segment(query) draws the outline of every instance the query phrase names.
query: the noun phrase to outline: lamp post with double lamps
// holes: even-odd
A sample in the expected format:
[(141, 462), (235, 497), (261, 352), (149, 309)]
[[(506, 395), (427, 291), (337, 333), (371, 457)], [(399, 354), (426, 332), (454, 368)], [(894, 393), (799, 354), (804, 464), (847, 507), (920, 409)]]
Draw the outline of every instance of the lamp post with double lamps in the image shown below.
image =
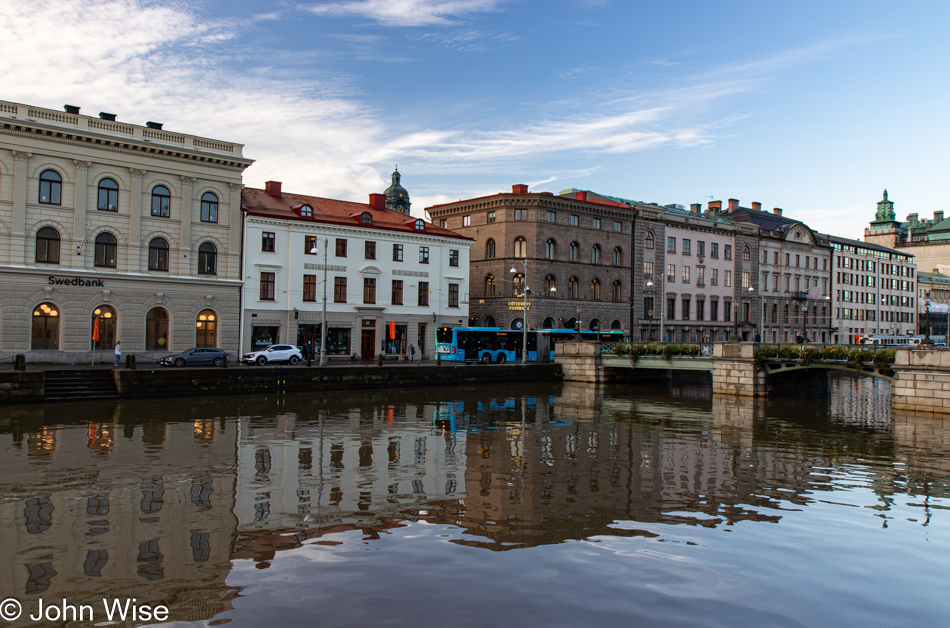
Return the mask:
[[(656, 276), (652, 274), (645, 287), (650, 288), (653, 307), (649, 313), (651, 324), (651, 332), (655, 317), (653, 313), (657, 311), (656, 294), (656, 287), (653, 280)], [(659, 341), (663, 343), (664, 321), (664, 304), (660, 304), (659, 311), (660, 315), (659, 332)]]
[[(326, 349), (326, 338), (327, 334), (326, 323), (327, 297), (327, 270), (328, 238), (324, 237), (324, 244), (323, 284), (323, 302), (322, 313), (321, 336), (320, 355), (319, 362), (320, 366), (326, 366), (327, 362)], [(320, 253), (316, 245), (310, 252), (314, 254)]]
[(523, 291), (523, 306), (522, 329), (523, 333), (522, 348), (522, 355), (521, 360), (522, 364), (527, 364), (527, 314), (528, 310), (527, 301), (528, 288), (527, 283), (527, 259), (522, 260), (515, 260), (510, 271), (511, 275), (517, 272), (514, 263), (521, 262), (524, 268), (522, 291)]

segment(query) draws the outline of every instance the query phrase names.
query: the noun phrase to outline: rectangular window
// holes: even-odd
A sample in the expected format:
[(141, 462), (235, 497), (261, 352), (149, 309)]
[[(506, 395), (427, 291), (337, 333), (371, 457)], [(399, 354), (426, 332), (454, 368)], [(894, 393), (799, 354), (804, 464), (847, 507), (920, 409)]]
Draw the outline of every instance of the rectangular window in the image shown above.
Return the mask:
[(676, 253), (676, 238), (669, 235), (668, 239), (667, 252), (670, 253)]
[(275, 232), (262, 232), (262, 236), (261, 249), (262, 252), (275, 252)]
[(466, 215), (462, 217), (462, 225), (463, 227), (467, 227), (471, 225), (471, 217), (470, 215)]
[(710, 282), (711, 286), (718, 286), (718, 269), (711, 269), (711, 275)]
[(425, 264), (429, 264), (429, 247), (425, 247), (419, 246), (419, 263)]
[(675, 314), (676, 298), (667, 298), (666, 319), (675, 319)]
[(439, 226), (442, 228), (447, 228), (447, 220), (445, 219), (440, 219), (439, 222)]
[(514, 209), (514, 221), (527, 221), (527, 210), (523, 209)]
[(597, 230), (601, 229), (601, 220), (598, 218), (593, 218), (592, 221), (592, 228)]
[(393, 261), (399, 261), (399, 262), (403, 261), (403, 244), (393, 244)]
[(459, 250), (449, 250), (449, 267), (459, 267)]
[(731, 260), (732, 258), (732, 246), (727, 244), (728, 245), (724, 245), (724, 259), (727, 260)]
[(667, 281), (670, 283), (675, 283), (675, 275), (676, 267), (672, 264), (667, 264)]
[(551, 211), (547, 211), (546, 217), (548, 223), (555, 223), (556, 221), (556, 212)]
[(448, 286), (448, 307), (457, 308), (459, 307), (459, 285), (451, 282)]
[(785, 255), (785, 266), (790, 266), (790, 255), (791, 254), (787, 253)]
[(334, 277), (334, 303), (347, 303), (347, 277)]
[(490, 223), (494, 223), (496, 220), (496, 212), (494, 211), (491, 211), (487, 212), (487, 222)]
[(800, 255), (796, 255), (796, 263), (795, 265), (796, 267), (800, 267)]
[(275, 273), (271, 272), (260, 272), (260, 300), (266, 300), (271, 301), (275, 300)]
[(741, 288), (746, 289), (750, 287), (750, 272), (742, 272), (741, 281)]
[(683, 242), (682, 254), (685, 255), (690, 255), (691, 253), (691, 240), (689, 239), (684, 239)]
[(691, 303), (690, 298), (683, 296), (681, 302), (681, 320), (690, 320), (690, 315)]
[(314, 256), (317, 252), (317, 240), (316, 236), (304, 236), (304, 253), (309, 255), (313, 254)]
[(429, 286), (428, 282), (418, 282), (418, 295), (417, 302), (418, 306), (428, 306), (429, 302)]
[(682, 283), (686, 284), (690, 283), (690, 266), (683, 266), (682, 275)]
[(732, 310), (732, 302), (725, 300), (723, 310), (723, 321), (727, 322), (731, 322)]
[(372, 260), (376, 259), (376, 241), (366, 241), (364, 244), (364, 258)]
[(316, 302), (316, 275), (303, 275), (303, 301), (308, 302)]
[(654, 267), (654, 262), (644, 262), (644, 268), (643, 270), (645, 279), (653, 279)]
[(619, 233), (622, 232), (622, 223), (618, 221), (614, 221), (614, 231)]
[(579, 219), (578, 215), (571, 215), (570, 218), (570, 225), (576, 227), (579, 223)]
[(697, 267), (696, 279), (696, 283), (697, 287), (705, 287), (705, 267)]
[(364, 278), (363, 295), (363, 304), (376, 304), (376, 278)]
[(403, 305), (403, 280), (392, 280), (391, 303), (393, 305)]
[(697, 300), (696, 307), (696, 317), (695, 315), (696, 320), (700, 321), (704, 320), (705, 314), (705, 301), (701, 300)]
[(705, 256), (705, 241), (697, 241), (697, 256)]
[(731, 287), (732, 285), (732, 276), (731, 271), (725, 269), (724, 274), (724, 287)]
[(718, 259), (719, 255), (718, 247), (718, 243), (714, 242), (710, 244), (710, 257)]
[(777, 252), (773, 252), (773, 264), (778, 266), (779, 262), (779, 253)]
[(337, 237), (335, 246), (336, 248), (336, 257), (347, 257), (347, 240), (338, 238)]
[(718, 321), (718, 301), (711, 301), (710, 306), (710, 321)]

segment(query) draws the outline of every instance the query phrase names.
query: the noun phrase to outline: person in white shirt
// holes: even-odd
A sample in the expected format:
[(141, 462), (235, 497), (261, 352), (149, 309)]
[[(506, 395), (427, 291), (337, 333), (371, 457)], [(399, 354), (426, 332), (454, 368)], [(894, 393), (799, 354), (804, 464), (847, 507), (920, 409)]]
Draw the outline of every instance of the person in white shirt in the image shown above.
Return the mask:
[(120, 359), (122, 354), (120, 341), (117, 341), (115, 345), (115, 361), (114, 366), (118, 366)]

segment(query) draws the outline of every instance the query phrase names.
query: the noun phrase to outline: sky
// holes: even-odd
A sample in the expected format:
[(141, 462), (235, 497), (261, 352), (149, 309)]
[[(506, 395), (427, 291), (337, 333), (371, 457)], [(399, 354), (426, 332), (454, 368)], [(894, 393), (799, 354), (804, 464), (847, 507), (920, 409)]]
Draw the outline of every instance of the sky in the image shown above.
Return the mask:
[(90, 116), (104, 110), (129, 123), (163, 122), (166, 129), (245, 144), (244, 155), (257, 161), (245, 171), (245, 185), (261, 187), (266, 180), (280, 180), (285, 191), (363, 202), (386, 187), (397, 164), (417, 215), (434, 204), (507, 191), (513, 183), (556, 193), (571, 187), (645, 202), (690, 204), (735, 198), (745, 207), (755, 200), (824, 232), (859, 239), (886, 187), (900, 217), (943, 210), (950, 122), (947, 115), (950, 3), (853, 1), (746, 2), (599, 0), (339, 0), (309, 2), (236, 0), (45, 0), (41, 3), (0, 1), (0, 99), (59, 109), (68, 102)]

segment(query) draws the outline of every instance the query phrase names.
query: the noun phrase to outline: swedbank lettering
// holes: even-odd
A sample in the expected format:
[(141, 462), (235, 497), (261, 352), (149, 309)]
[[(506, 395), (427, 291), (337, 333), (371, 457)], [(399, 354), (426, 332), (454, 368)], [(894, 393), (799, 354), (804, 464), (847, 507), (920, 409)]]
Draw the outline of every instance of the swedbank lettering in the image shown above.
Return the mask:
[(48, 276), (48, 285), (68, 285), (82, 287), (104, 287), (104, 280), (100, 279), (93, 279), (89, 280), (77, 277), (71, 278), (61, 278), (52, 276)]

